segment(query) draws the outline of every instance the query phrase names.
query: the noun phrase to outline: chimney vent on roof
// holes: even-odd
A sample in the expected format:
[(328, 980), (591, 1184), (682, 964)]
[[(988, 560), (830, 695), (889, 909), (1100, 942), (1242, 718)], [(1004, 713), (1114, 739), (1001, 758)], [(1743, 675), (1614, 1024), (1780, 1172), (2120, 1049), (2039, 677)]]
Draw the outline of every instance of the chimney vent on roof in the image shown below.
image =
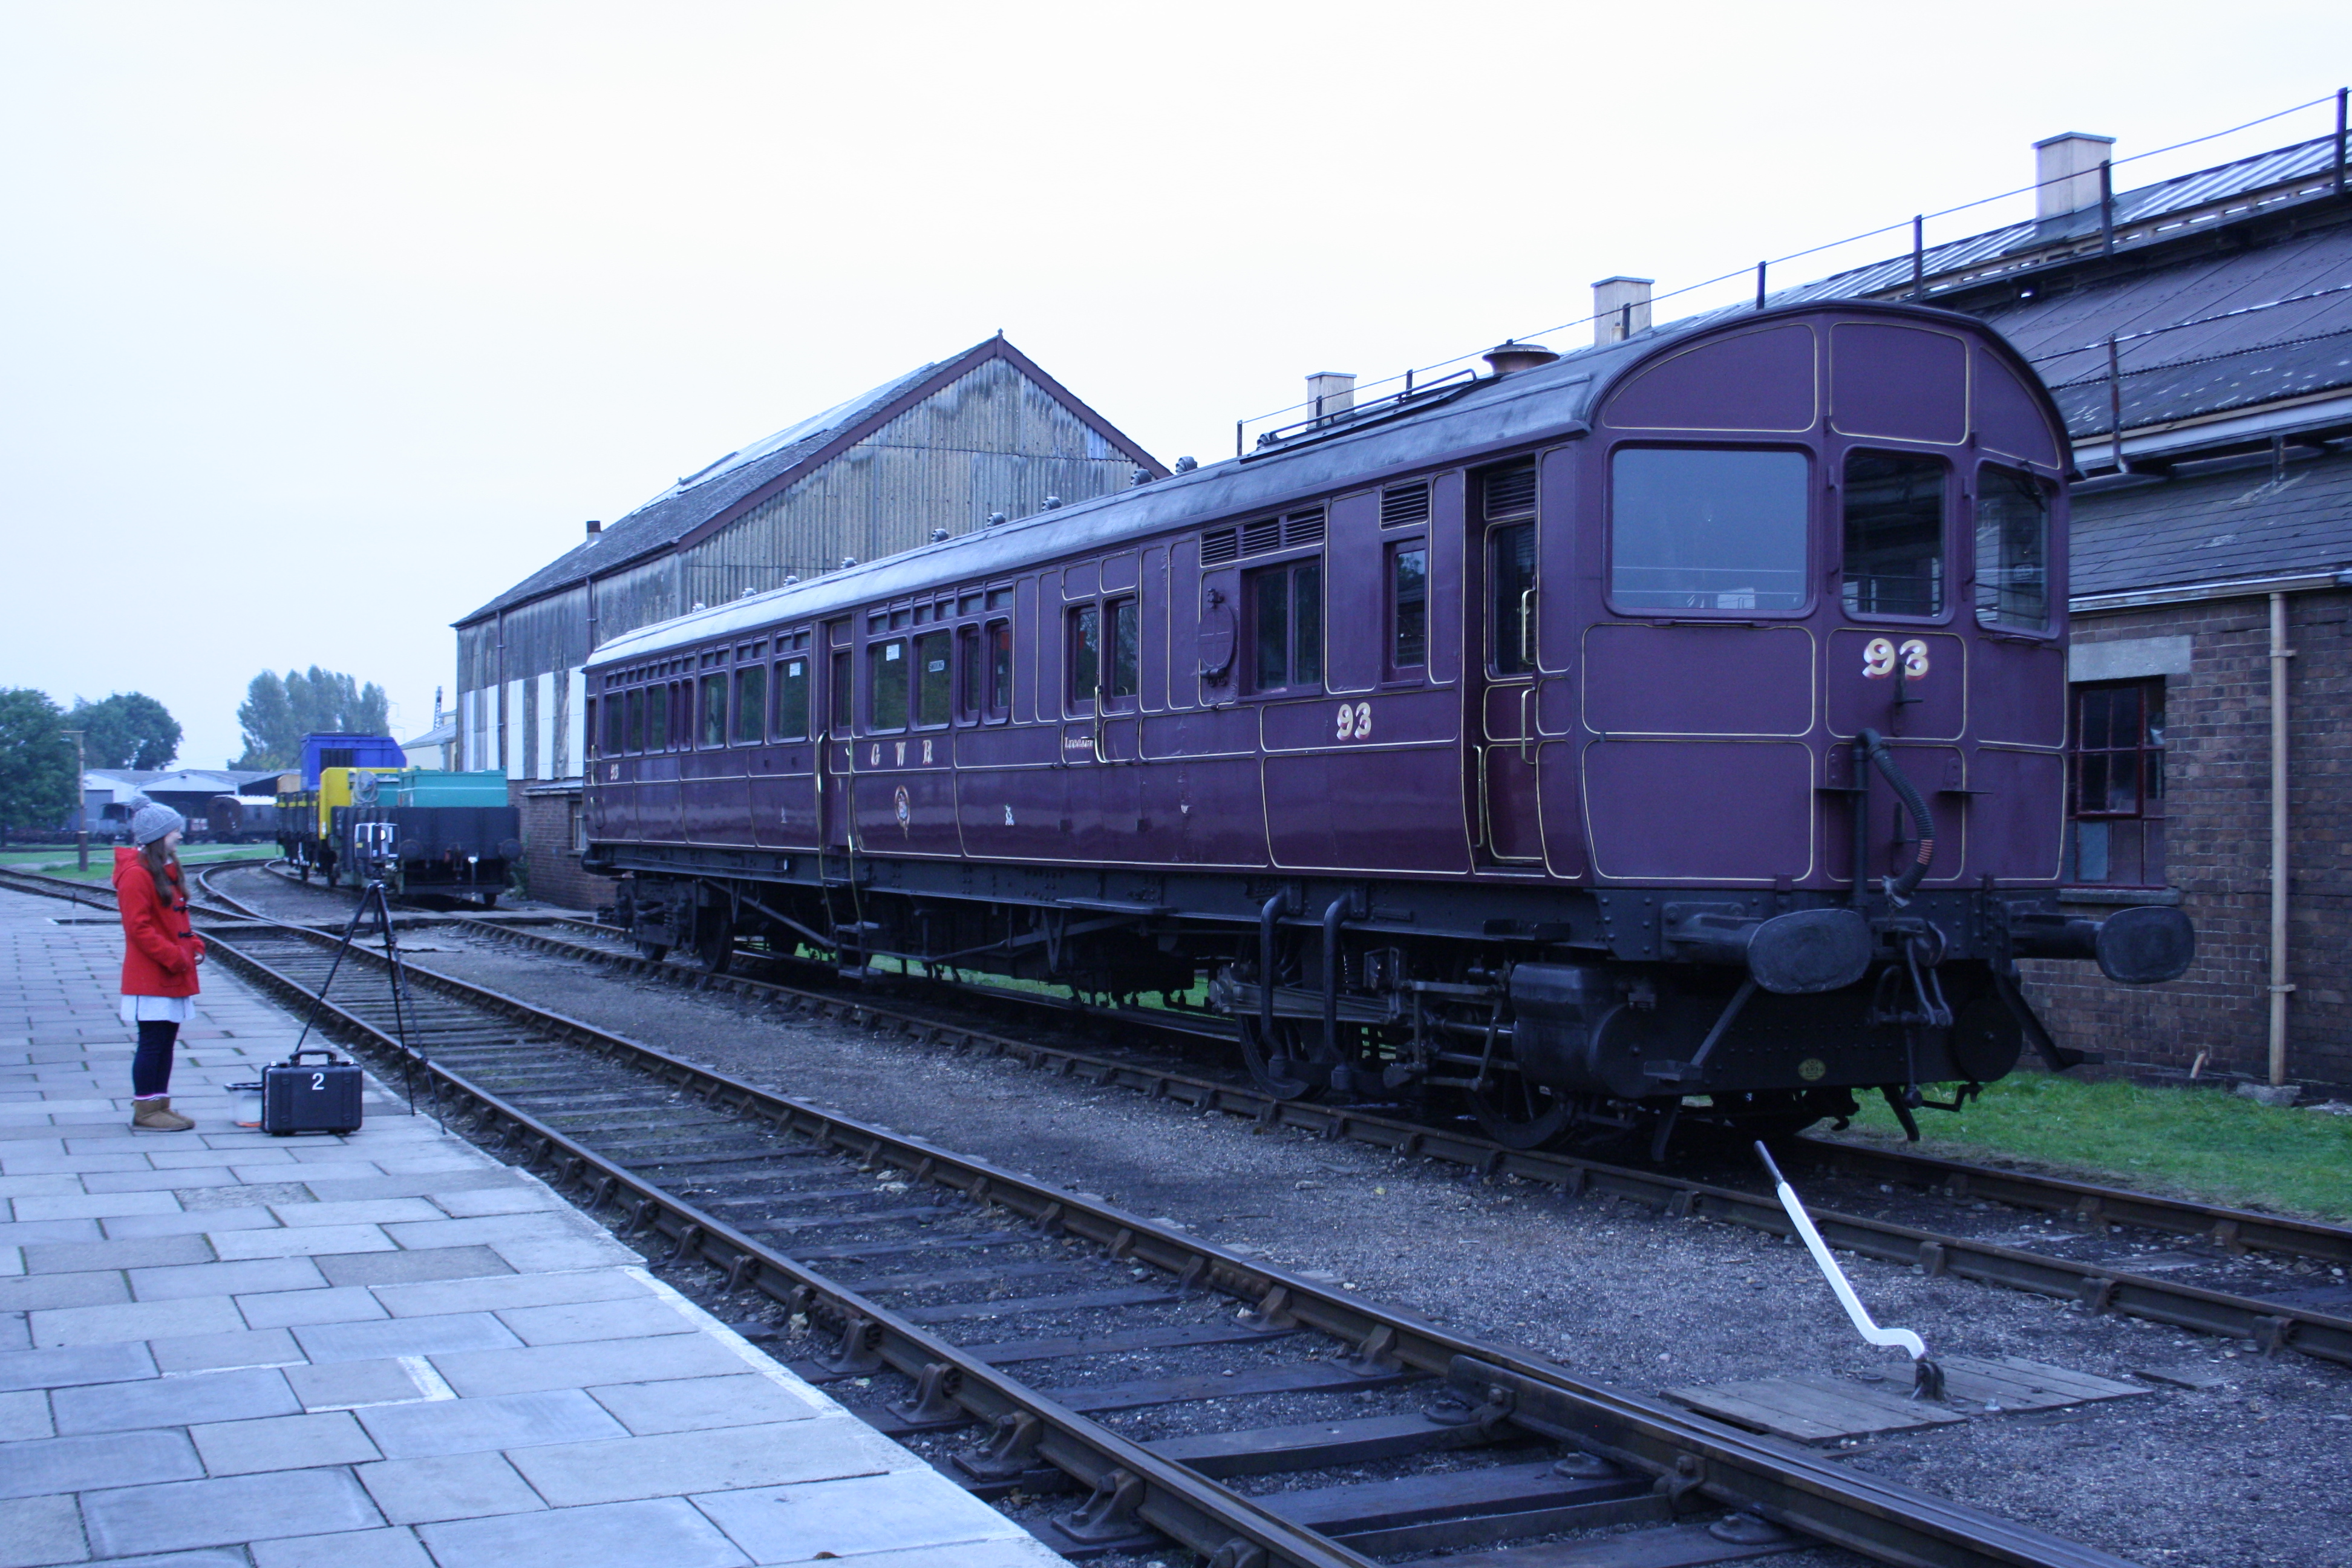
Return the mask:
[(2063, 216), (2100, 204), (2099, 167), (2111, 160), (2115, 138), (2079, 132), (2068, 132), (2036, 142), (2036, 220)]
[(1649, 329), (1652, 323), (1651, 294), (1654, 279), (1614, 275), (1593, 283), (1593, 341), (1595, 347), (1606, 347)]
[(602, 530), (602, 522), (597, 520), (588, 520), (585, 524), (585, 533), (588, 540), (593, 541), (598, 537)]
[(1059, 510), (1064, 504), (1062, 499), (1056, 495), (1048, 495), (1045, 500), (1044, 506), (1045, 510)]
[(1179, 457), (1173, 471), (1179, 474), (1192, 472), (1199, 467), (1197, 460), (1192, 455)]
[(1496, 377), (1537, 367), (1556, 361), (1559, 356), (1554, 351), (1537, 345), (1508, 341), (1485, 353), (1484, 358)]
[(1310, 374), (1307, 378), (1307, 400), (1313, 417), (1318, 419), (1334, 416), (1352, 411), (1357, 376), (1352, 373), (1322, 372)]
[(929, 536), (930, 542), (945, 542), (950, 538), (950, 531), (942, 526), (932, 530)]
[(1002, 511), (992, 511), (987, 515), (985, 526), (992, 527), (1001, 525), (1007, 521), (1006, 514)]

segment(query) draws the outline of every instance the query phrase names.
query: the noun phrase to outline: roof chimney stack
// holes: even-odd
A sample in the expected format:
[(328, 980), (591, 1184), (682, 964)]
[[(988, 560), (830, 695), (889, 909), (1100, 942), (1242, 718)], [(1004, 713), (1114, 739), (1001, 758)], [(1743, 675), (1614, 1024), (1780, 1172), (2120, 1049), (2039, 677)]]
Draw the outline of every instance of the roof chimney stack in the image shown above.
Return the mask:
[(602, 529), (602, 522), (597, 520), (588, 520), (585, 524), (585, 533), (587, 538), (592, 541), (598, 537)]
[(1483, 356), (1494, 375), (1497, 377), (1552, 363), (1559, 357), (1556, 352), (1536, 344), (1519, 342), (1514, 340), (1506, 342), (1486, 352)]
[(1356, 376), (1353, 373), (1323, 372), (1310, 374), (1307, 378), (1307, 400), (1314, 417), (1320, 419), (1349, 412), (1353, 409)]
[(2037, 166), (2036, 216), (2038, 221), (2064, 216), (2099, 205), (2101, 197), (2099, 169), (2111, 160), (2115, 138), (2071, 132), (2036, 142)]
[(1654, 279), (1616, 276), (1595, 281), (1593, 285), (1594, 347), (1604, 347), (1622, 341), (1651, 327), (1651, 292)]

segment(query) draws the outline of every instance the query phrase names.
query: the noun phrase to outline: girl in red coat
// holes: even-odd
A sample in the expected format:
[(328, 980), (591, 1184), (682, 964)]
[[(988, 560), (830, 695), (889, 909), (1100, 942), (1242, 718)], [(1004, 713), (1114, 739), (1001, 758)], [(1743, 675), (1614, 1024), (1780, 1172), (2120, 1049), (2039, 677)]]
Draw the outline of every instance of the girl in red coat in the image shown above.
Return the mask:
[(113, 881), (126, 939), (122, 980), (121, 1018), (137, 1029), (138, 1046), (132, 1067), (134, 1130), (186, 1131), (195, 1125), (189, 1118), (172, 1111), (169, 1092), (173, 1049), (180, 1026), (192, 1015), (191, 998), (199, 991), (197, 970), (205, 958), (205, 943), (192, 932), (177, 847), (186, 823), (178, 812), (151, 802), (142, 805), (131, 817), (131, 836), (138, 848), (117, 847)]

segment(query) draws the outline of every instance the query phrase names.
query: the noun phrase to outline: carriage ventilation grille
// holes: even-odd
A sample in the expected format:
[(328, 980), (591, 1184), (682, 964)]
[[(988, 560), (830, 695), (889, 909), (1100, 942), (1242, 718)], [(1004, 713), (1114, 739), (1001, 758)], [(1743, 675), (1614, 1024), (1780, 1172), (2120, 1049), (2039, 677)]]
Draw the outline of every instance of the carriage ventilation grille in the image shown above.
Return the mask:
[(1425, 523), (1430, 514), (1430, 486), (1425, 482), (1394, 488), (1383, 491), (1381, 505), (1381, 525), (1384, 530)]
[(1490, 521), (1533, 511), (1536, 501), (1536, 471), (1532, 461), (1490, 471), (1485, 478), (1485, 517)]
[(1325, 510), (1320, 507), (1290, 514), (1286, 518), (1267, 518), (1244, 525), (1240, 530), (1225, 529), (1205, 531), (1201, 539), (1201, 563), (1204, 567), (1229, 563), (1245, 555), (1254, 555), (1284, 548), (1312, 545), (1321, 542), (1325, 533)]

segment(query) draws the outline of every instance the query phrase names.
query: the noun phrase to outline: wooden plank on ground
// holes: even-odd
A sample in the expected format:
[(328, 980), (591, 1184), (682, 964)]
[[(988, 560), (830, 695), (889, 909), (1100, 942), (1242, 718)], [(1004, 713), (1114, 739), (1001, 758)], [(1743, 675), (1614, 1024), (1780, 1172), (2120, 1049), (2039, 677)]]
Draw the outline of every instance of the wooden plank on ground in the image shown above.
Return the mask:
[(1957, 1356), (1937, 1358), (1947, 1375), (1947, 1394), (1953, 1398), (1978, 1404), (1997, 1403), (2004, 1412), (2027, 1412), (2152, 1394), (2148, 1387), (2005, 1355), (1988, 1359)]
[(1692, 1386), (1665, 1390), (1666, 1396), (1715, 1417), (1806, 1443), (1821, 1443), (1844, 1437), (1916, 1429), (1964, 1421), (1964, 1415), (1931, 1403), (1910, 1400), (1847, 1381), (1824, 1376), (1799, 1375), (1706, 1387)]

